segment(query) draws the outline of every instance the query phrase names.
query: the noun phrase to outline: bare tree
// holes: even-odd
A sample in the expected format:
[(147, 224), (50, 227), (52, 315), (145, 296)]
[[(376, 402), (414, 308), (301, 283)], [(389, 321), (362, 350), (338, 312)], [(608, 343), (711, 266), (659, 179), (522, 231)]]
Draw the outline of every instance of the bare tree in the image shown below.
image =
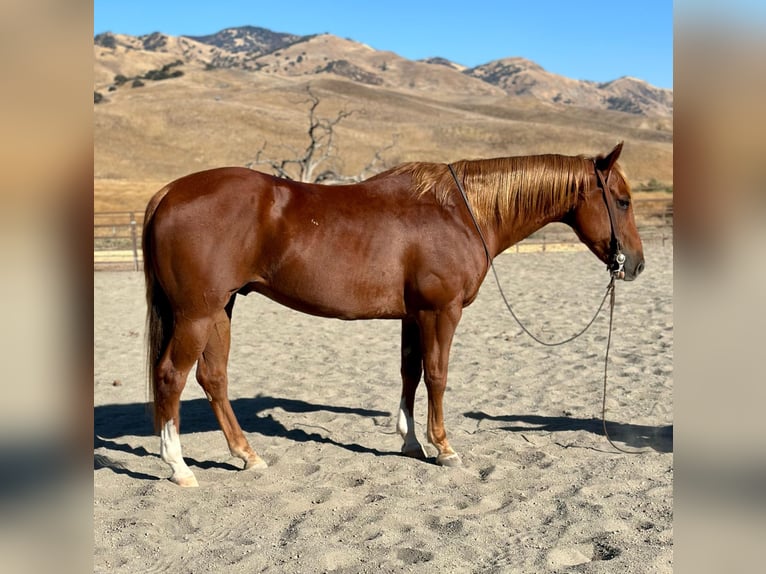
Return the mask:
[(308, 103), (309, 126), (307, 132), (309, 142), (304, 150), (286, 145), (293, 157), (277, 160), (265, 157), (266, 141), (256, 154), (255, 160), (248, 163), (247, 167), (258, 165), (268, 165), (278, 176), (293, 180), (316, 183), (321, 182), (350, 182), (359, 181), (371, 174), (381, 166), (386, 165), (381, 154), (394, 147), (397, 137), (393, 136), (391, 144), (376, 150), (373, 157), (357, 176), (345, 176), (338, 173), (333, 167), (333, 160), (337, 160), (335, 143), (336, 133), (335, 128), (344, 120), (358, 111), (345, 109), (339, 110), (334, 118), (319, 117), (317, 111), (321, 101), (308, 84), (306, 91), (309, 98), (301, 103)]

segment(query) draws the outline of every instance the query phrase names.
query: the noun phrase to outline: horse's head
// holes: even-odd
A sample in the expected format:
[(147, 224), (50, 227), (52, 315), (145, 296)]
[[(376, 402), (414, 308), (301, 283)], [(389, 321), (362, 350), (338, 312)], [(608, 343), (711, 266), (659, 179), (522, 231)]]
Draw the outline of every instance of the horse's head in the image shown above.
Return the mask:
[[(622, 141), (608, 155), (596, 157), (593, 161), (593, 174), (575, 206), (564, 220), (572, 227), (578, 236), (600, 260), (606, 263), (617, 277), (632, 280), (636, 278), (644, 268), (644, 260), (642, 244), (635, 222), (629, 185), (622, 171), (616, 163), (622, 149)], [(620, 262), (624, 255), (624, 262)]]

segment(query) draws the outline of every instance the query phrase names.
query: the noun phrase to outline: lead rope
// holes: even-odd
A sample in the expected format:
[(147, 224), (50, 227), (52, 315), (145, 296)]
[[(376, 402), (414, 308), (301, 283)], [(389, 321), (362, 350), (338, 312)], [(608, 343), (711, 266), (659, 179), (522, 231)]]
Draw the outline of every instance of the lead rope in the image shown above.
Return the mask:
[(563, 345), (576, 339), (585, 333), (591, 326), (600, 313), (608, 295), (612, 294), (611, 300), (614, 304), (614, 277), (612, 277), (606, 288), (604, 295), (594, 315), (591, 319), (580, 331), (569, 337), (563, 340), (555, 342), (548, 342), (541, 339), (529, 331), (516, 315), (507, 299), (501, 286), (497, 272), (492, 261), (490, 266), (503, 302), (516, 322), (527, 335), (535, 341), (543, 346), (554, 347)]
[(616, 445), (612, 440), (608, 432), (606, 424), (606, 400), (607, 390), (608, 364), (613, 322), (613, 314), (615, 303), (614, 274), (609, 284), (611, 288), (610, 299), (609, 326), (604, 363), (604, 371), (602, 401), (602, 426), (605, 438), (612, 447), (621, 453), (634, 455), (646, 453), (650, 449), (632, 450), (626, 450)]
[(586, 324), (584, 328), (575, 334), (561, 341), (555, 342), (547, 342), (542, 340), (529, 331), (519, 319), (513, 310), (503, 290), (485, 239), (471, 207), (466, 193), (451, 164), (447, 164), (450, 172), (459, 190), (482, 243), (487, 259), (488, 268), (492, 270), (495, 281), (504, 304), (516, 322), (527, 335), (539, 344), (550, 347), (560, 346), (570, 342), (584, 334), (591, 326), (600, 313), (608, 295), (610, 296), (609, 326), (604, 363), (604, 371), (602, 401), (602, 425), (605, 437), (609, 444), (618, 451), (627, 454), (643, 454), (646, 450), (629, 451), (619, 447), (612, 441), (606, 426), (606, 402), (608, 371), (608, 361), (613, 325), (613, 314), (615, 303), (615, 280), (616, 274), (612, 273), (604, 295), (592, 319)]

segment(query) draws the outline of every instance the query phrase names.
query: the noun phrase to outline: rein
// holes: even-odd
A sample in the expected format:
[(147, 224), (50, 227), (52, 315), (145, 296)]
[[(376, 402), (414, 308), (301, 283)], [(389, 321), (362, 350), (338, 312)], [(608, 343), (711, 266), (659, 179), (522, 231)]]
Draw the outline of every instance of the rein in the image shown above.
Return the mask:
[(503, 290), (483, 233), (471, 207), (470, 202), (464, 188), (451, 164), (447, 164), (449, 170), (462, 197), (483, 246), (487, 260), (487, 268), (492, 270), (495, 281), (504, 304), (516, 322), (527, 335), (539, 344), (550, 347), (560, 346), (570, 342), (583, 335), (591, 326), (600, 313), (608, 296), (610, 296), (609, 326), (604, 363), (604, 371), (602, 401), (602, 424), (605, 437), (609, 444), (618, 451), (627, 454), (640, 454), (647, 451), (628, 451), (617, 446), (609, 436), (606, 425), (606, 401), (608, 370), (608, 361), (613, 325), (613, 314), (615, 303), (615, 279), (624, 277), (624, 267), (625, 257), (621, 250), (621, 245), (617, 236), (614, 223), (612, 199), (607, 192), (608, 174), (606, 181), (593, 160), (598, 182), (602, 190), (610, 221), (611, 233), (610, 248), (612, 252), (611, 261), (607, 266), (610, 273), (610, 280), (607, 286), (603, 297), (592, 319), (577, 333), (563, 340), (555, 342), (547, 342), (542, 340), (529, 331), (516, 315)]

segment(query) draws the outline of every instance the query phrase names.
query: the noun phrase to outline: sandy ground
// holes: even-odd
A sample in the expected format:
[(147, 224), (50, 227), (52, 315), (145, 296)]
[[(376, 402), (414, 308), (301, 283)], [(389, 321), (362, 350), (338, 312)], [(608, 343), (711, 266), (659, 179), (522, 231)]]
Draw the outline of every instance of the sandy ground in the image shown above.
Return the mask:
[[(107, 272), (95, 274), (94, 568), (96, 572), (347, 572), (647, 572), (673, 572), (673, 379), (672, 246), (656, 242), (645, 245), (646, 271), (635, 283), (618, 283), (608, 387), (608, 427), (618, 446), (646, 451), (638, 456), (615, 452), (605, 440), (599, 420), (607, 319), (604, 312), (585, 336), (563, 347), (545, 348), (525, 336), (507, 312), (489, 275), (476, 302), (465, 310), (453, 347), (445, 405), (447, 431), (465, 466), (453, 470), (399, 456), (401, 441), (394, 428), (400, 392), (398, 321), (341, 322), (298, 314), (255, 294), (239, 299), (234, 311), (230, 385), (232, 403), (250, 443), (271, 466), (263, 471), (239, 471), (199, 386), (191, 376), (183, 395), (181, 436), (185, 458), (201, 483), (198, 489), (180, 489), (170, 482), (146, 408), (143, 347), (144, 305), (141, 273)], [(588, 252), (502, 254), (495, 262), (507, 295), (532, 330), (551, 340), (570, 335), (589, 320), (609, 280), (601, 264)], [(425, 388), (419, 389), (416, 406), (419, 436), (425, 434)]]

